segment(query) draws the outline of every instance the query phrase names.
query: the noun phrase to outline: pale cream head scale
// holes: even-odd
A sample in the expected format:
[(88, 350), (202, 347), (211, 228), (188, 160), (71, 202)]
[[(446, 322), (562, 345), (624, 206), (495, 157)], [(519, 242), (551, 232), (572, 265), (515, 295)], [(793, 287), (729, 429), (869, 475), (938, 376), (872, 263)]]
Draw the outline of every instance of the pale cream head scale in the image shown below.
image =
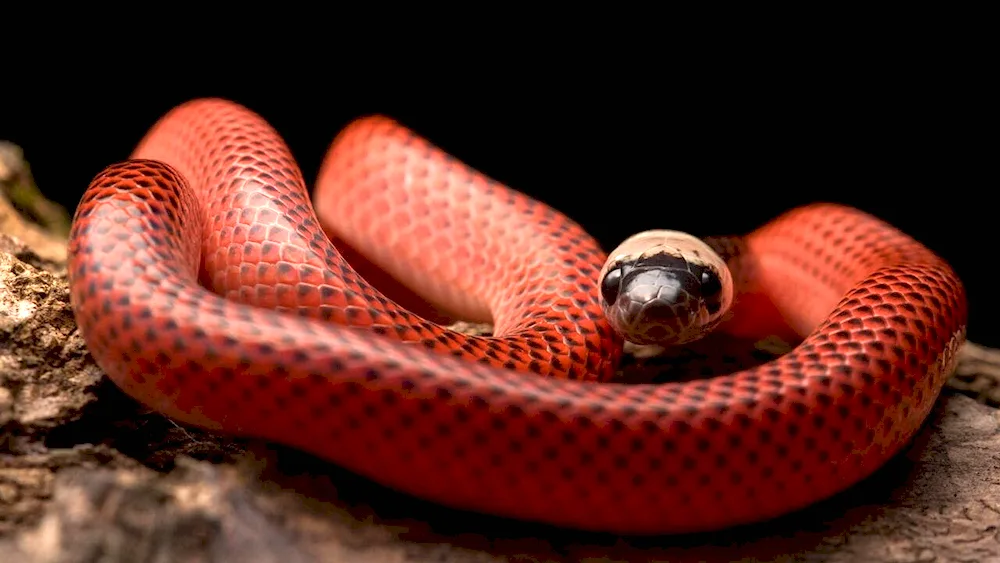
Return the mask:
[(627, 340), (636, 344), (679, 345), (699, 339), (715, 327), (731, 306), (733, 298), (733, 280), (725, 261), (704, 241), (687, 233), (670, 230), (647, 230), (629, 237), (611, 252), (598, 278), (601, 305), (612, 327)]

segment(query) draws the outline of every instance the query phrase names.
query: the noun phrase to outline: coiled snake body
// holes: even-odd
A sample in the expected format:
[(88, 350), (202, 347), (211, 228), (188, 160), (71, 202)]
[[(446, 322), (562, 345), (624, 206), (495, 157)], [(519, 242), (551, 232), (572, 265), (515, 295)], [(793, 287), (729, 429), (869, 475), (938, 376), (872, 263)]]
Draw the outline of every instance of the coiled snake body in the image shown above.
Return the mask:
[[(315, 213), (299, 170), (283, 141), (261, 117), (224, 100), (197, 100), (174, 109), (149, 132), (129, 161), (110, 166), (95, 177), (77, 210), (70, 239), (70, 284), (73, 309), (89, 349), (104, 371), (132, 397), (180, 421), (222, 432), (266, 438), (301, 448), (391, 487), (455, 507), (579, 528), (632, 533), (664, 533), (706, 530), (773, 517), (825, 498), (869, 475), (904, 445), (926, 417), (954, 363), (965, 334), (966, 302), (962, 285), (948, 264), (911, 238), (859, 211), (829, 203), (794, 209), (741, 239), (721, 239), (713, 245), (728, 262), (735, 285), (733, 312), (718, 329), (750, 335), (782, 326), (805, 338), (792, 352), (759, 367), (717, 377), (661, 384), (612, 382), (623, 345), (601, 308), (600, 274), (607, 256), (582, 228), (550, 208), (473, 172), (390, 119), (371, 117), (353, 123), (336, 138), (316, 184)], [(462, 335), (425, 320), (385, 297), (349, 266), (324, 232), (324, 227), (433, 304), (466, 319), (494, 322), (494, 337)]]

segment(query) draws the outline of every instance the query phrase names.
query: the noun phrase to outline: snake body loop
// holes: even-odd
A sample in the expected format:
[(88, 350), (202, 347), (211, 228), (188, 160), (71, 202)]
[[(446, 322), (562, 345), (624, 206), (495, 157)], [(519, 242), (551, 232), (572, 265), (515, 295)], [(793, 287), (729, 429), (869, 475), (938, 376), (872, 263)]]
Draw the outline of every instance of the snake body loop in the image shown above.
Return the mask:
[[(176, 108), (155, 125), (128, 161), (110, 166), (93, 180), (76, 212), (70, 239), (70, 292), (79, 327), (97, 363), (129, 395), (170, 417), (213, 430), (274, 440), (314, 453), (388, 486), (455, 507), (585, 529), (632, 533), (675, 533), (712, 529), (770, 518), (821, 500), (871, 474), (908, 441), (924, 420), (951, 370), (966, 332), (966, 300), (961, 283), (947, 263), (901, 232), (857, 210), (828, 203), (794, 209), (741, 239), (719, 239), (715, 247), (729, 263), (737, 287), (732, 314), (718, 329), (750, 336), (782, 326), (803, 338), (794, 351), (756, 368), (707, 379), (661, 384), (611, 383), (623, 343), (602, 315), (597, 280), (606, 256), (583, 229), (562, 215), (463, 166), (396, 123), (379, 117), (360, 120), (338, 135), (315, 187), (315, 214), (300, 172), (280, 136), (256, 114), (225, 100), (197, 100)], [(435, 306), (459, 317), (496, 323), (493, 337), (466, 337), (419, 317), (370, 286), (329, 242), (334, 234)]]

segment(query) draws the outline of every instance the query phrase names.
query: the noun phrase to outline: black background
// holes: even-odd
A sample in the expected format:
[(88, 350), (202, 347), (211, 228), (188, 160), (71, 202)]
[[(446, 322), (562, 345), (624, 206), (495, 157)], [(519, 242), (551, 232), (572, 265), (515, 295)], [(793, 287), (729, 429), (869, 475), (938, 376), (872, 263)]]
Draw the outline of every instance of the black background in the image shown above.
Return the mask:
[(612, 62), (597, 71), (587, 60), (498, 69), (442, 63), (433, 75), (420, 65), (367, 66), (332, 63), (277, 71), (261, 63), (235, 65), (220, 58), (198, 68), (178, 66), (137, 73), (119, 69), (52, 69), (0, 94), (0, 137), (22, 145), (41, 190), (72, 210), (90, 179), (105, 165), (124, 159), (150, 125), (173, 106), (198, 96), (221, 96), (243, 103), (269, 120), (284, 135), (310, 183), (334, 134), (352, 119), (373, 112), (394, 117), (480, 171), (548, 203), (582, 223), (609, 249), (630, 233), (647, 228), (674, 228), (701, 234), (745, 232), (792, 206), (818, 200), (842, 202), (872, 212), (916, 237), (950, 261), (968, 285), (971, 307), (970, 339), (1000, 347), (1000, 331), (990, 321), (1000, 313), (1000, 300), (995, 295), (994, 175), (985, 175), (987, 126), (979, 74), (947, 62), (928, 67), (922, 59), (903, 67), (893, 60), (873, 58), (864, 67), (806, 58), (768, 66), (748, 57), (725, 66), (697, 64), (685, 68), (652, 62), (620, 67)]

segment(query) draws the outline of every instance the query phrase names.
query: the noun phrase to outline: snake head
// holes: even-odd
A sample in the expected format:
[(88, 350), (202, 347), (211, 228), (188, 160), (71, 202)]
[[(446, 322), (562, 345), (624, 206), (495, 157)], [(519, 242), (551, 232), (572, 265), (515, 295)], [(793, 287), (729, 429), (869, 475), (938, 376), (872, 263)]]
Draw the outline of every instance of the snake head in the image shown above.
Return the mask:
[(612, 327), (627, 340), (636, 344), (653, 344), (663, 346), (684, 344), (701, 338), (716, 326), (731, 306), (734, 292), (731, 274), (724, 260), (703, 241), (687, 233), (665, 230), (652, 230), (639, 233), (627, 239), (611, 253), (599, 275), (598, 284), (602, 308)]

